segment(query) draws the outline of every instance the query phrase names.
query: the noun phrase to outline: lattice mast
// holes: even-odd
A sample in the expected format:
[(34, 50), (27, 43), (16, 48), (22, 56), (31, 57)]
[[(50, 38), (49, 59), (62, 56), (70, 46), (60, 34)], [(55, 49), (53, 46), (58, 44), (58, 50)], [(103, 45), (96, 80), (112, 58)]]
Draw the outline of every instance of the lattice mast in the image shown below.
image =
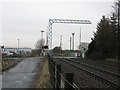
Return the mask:
[(75, 24), (90, 24), (92, 23), (88, 20), (76, 20), (62, 19), (49, 19), (49, 23), (48, 30), (49, 28), (48, 36), (48, 40), (47, 44), (49, 47), (49, 49), (52, 49), (52, 24), (55, 23), (62, 23)]

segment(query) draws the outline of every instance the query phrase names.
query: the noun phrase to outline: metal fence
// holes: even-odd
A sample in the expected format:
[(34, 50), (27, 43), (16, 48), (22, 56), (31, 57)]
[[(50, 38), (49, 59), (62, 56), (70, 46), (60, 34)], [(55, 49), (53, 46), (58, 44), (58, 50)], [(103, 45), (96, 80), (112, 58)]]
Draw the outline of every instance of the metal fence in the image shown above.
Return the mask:
[(65, 76), (61, 75), (63, 74), (61, 71), (61, 65), (55, 63), (55, 61), (54, 61), (52, 56), (49, 54), (48, 55), (48, 61), (49, 65), (50, 79), (51, 83), (53, 87), (58, 89), (58, 90), (62, 88), (62, 89), (66, 90), (70, 89), (71, 90), (80, 90), (74, 82), (73, 84), (73, 73), (65, 73)]

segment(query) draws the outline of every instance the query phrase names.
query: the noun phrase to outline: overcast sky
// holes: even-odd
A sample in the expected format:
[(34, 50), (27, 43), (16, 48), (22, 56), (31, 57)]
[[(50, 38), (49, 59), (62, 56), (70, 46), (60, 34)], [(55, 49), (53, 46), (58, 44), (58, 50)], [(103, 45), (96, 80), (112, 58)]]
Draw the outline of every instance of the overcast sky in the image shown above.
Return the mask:
[(73, 24), (53, 24), (53, 47), (61, 45), (60, 44), (60, 36), (61, 34), (63, 38), (62, 47), (65, 49), (69, 49), (69, 39), (73, 31), (75, 34), (75, 46), (76, 50), (78, 45), (79, 45), (79, 35), (80, 29), (81, 27), (82, 37), (81, 41), (84, 42), (89, 42), (91, 41), (91, 37), (93, 37), (93, 31), (96, 31), (97, 24), (100, 20), (102, 17), (102, 15), (106, 15), (108, 18), (113, 10), (111, 6), (113, 5), (114, 0), (89, 0), (89, 2), (86, 0), (61, 0), (57, 0), (59, 1), (52, 0), (48, 2), (47, 0), (41, 1), (43, 0), (2, 0), (0, 4), (1, 7), (0, 12), (0, 17), (1, 15), (0, 22), (1, 27), (0, 34), (0, 38), (2, 42), (0, 42), (0, 45), (3, 45), (7, 47), (17, 47), (17, 44), (19, 38), (20, 40), (20, 47), (27, 47), (34, 48), (35, 46), (36, 41), (41, 38), (41, 30), (44, 30), (44, 38), (46, 38), (46, 33), (49, 19), (61, 19), (90, 20), (92, 24), (87, 25), (83, 24), (85, 25), (77, 24), (79, 25)]

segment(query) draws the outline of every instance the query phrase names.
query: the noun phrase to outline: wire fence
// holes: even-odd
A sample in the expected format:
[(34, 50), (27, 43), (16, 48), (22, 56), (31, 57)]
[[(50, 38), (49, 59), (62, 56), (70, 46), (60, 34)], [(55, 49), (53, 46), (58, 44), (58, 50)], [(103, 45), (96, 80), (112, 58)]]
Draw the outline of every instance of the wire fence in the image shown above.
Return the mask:
[(53, 87), (58, 89), (58, 90), (62, 88), (66, 90), (70, 89), (73, 90), (80, 90), (74, 82), (73, 84), (73, 73), (65, 73), (65, 78), (62, 74), (61, 71), (61, 65), (57, 64), (57, 66), (55, 62), (53, 59), (52, 55), (48, 54), (48, 61), (49, 65), (50, 77), (51, 85), (52, 83)]

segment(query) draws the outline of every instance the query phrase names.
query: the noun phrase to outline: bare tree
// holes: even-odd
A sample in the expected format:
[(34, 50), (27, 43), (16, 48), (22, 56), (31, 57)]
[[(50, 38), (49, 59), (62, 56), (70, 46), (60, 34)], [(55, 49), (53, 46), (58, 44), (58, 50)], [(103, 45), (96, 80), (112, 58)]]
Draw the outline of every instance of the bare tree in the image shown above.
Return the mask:
[(36, 43), (35, 48), (38, 49), (42, 49), (42, 45), (43, 47), (45, 43), (45, 40), (43, 39), (39, 39)]

